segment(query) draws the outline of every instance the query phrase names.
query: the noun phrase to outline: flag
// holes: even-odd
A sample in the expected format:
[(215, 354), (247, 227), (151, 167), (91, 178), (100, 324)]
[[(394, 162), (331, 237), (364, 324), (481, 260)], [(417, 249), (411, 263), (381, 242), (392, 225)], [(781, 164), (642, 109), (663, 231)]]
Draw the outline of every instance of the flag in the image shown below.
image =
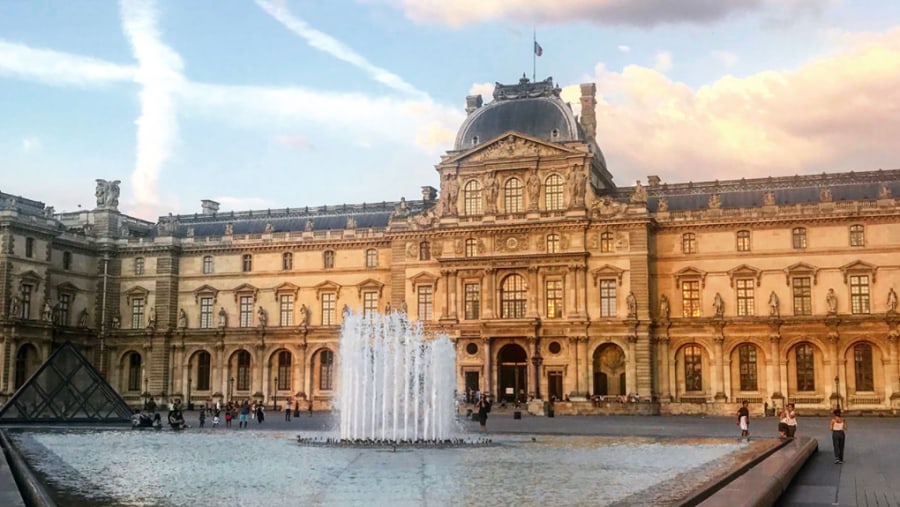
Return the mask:
[(539, 57), (542, 56), (543, 50), (539, 43), (538, 44), (535, 40), (534, 43), (534, 54)]

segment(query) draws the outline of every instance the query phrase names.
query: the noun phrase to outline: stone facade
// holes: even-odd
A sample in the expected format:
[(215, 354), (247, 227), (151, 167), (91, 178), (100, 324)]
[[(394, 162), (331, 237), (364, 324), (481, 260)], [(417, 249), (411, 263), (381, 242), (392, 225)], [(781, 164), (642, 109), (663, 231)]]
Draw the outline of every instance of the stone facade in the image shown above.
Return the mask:
[[(40, 202), (0, 193), (0, 397), (7, 399), (59, 343), (74, 341), (130, 404), (179, 398), (201, 403), (228, 398), (251, 398), (281, 404), (288, 398), (323, 409), (331, 407), (340, 360), (337, 343), (344, 312), (405, 311), (432, 333), (448, 333), (457, 345), (458, 389), (483, 389), (502, 399), (569, 399), (560, 409), (572, 413), (608, 413), (621, 399), (638, 400), (642, 407), (621, 406), (628, 413), (733, 413), (743, 398), (760, 407), (795, 402), (803, 411), (824, 411), (839, 403), (848, 410), (896, 413), (900, 406), (900, 374), (897, 349), (900, 230), (900, 170), (668, 184), (651, 175), (645, 184), (616, 188), (598, 147), (588, 138), (560, 141), (512, 126), (502, 135), (469, 143), (464, 133), (436, 166), (441, 188), (423, 187), (422, 199), (387, 203), (220, 213), (216, 202), (204, 201), (202, 214), (161, 217), (155, 224), (119, 213), (117, 183), (99, 180), (96, 210), (57, 214)], [(578, 132), (595, 132), (594, 114), (584, 114)], [(582, 104), (595, 104), (593, 87), (584, 85)], [(480, 100), (472, 101), (469, 114), (488, 114)]]

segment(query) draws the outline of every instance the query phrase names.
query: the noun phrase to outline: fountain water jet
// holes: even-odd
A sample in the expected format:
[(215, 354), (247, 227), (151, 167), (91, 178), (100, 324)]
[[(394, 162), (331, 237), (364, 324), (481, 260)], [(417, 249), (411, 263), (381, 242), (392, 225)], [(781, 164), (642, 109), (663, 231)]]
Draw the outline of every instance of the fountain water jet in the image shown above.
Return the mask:
[(401, 442), (443, 442), (449, 440), (455, 419), (455, 348), (448, 336), (442, 335), (430, 340), (424, 337), (421, 323), (408, 321), (404, 313), (394, 312), (386, 315), (376, 313), (367, 318), (351, 313), (345, 314), (339, 346), (340, 376), (336, 404), (340, 412), (340, 439), (346, 442), (360, 441)]

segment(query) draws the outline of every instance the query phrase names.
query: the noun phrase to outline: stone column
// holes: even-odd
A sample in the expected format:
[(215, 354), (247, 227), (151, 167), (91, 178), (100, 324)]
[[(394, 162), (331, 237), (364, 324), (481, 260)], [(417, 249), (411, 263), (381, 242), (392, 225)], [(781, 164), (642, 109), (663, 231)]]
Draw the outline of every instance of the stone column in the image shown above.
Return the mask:
[(538, 268), (535, 266), (531, 266), (527, 268), (528, 277), (527, 304), (526, 317), (533, 318), (538, 316), (538, 301), (543, 293), (542, 288), (539, 283)]
[(771, 399), (783, 399), (783, 393), (781, 387), (780, 364), (781, 360), (780, 351), (780, 345), (781, 335), (774, 334), (769, 337), (770, 344), (769, 359), (767, 362), (768, 377), (767, 382)]
[(668, 336), (657, 336), (658, 363), (660, 368), (659, 379), (659, 384), (660, 400), (666, 402), (671, 401), (671, 392), (669, 376), (670, 367), (669, 358), (669, 348), (670, 340)]
[(626, 381), (626, 395), (632, 393), (638, 393), (637, 378), (637, 370), (636, 345), (639, 337), (635, 334), (631, 334), (626, 337), (627, 341)]
[(494, 268), (486, 268), (484, 271), (484, 280), (485, 290), (483, 295), (484, 307), (484, 313), (483, 318), (487, 319), (491, 319), (495, 318), (494, 305), (495, 299), (496, 297), (494, 284), (495, 272)]
[(457, 270), (451, 270), (448, 282), (449, 292), (449, 300), (448, 304), (449, 308), (449, 318), (456, 320), (458, 319), (458, 293), (459, 295), (458, 286), (458, 274)]
[(888, 382), (886, 383), (890, 390), (889, 399), (893, 399), (900, 398), (900, 362), (898, 362), (898, 334), (895, 330), (888, 334), (888, 338), (890, 355), (890, 360), (887, 368)]
[(563, 286), (564, 284), (564, 294), (565, 314), (570, 317), (574, 317), (577, 313), (577, 278), (576, 267), (572, 266), (569, 266), (566, 271)]
[(484, 352), (484, 363), (483, 367), (484, 383), (484, 392), (489, 393), (493, 393), (492, 362), (492, 358), (491, 337), (482, 337), (482, 341)]
[[(440, 272), (444, 287), (443, 301), (441, 305), (441, 313), (437, 320), (444, 320), (450, 317), (450, 290), (451, 284), (450, 277), (451, 270), (443, 269)], [(435, 302), (437, 302), (438, 294), (435, 294)]]
[(724, 389), (724, 385), (723, 381), (724, 371), (723, 348), (724, 336), (720, 334), (714, 337), (714, 356), (715, 354), (712, 376), (712, 388), (715, 393), (715, 399), (718, 401), (725, 401), (727, 398)]
[(293, 397), (296, 392), (308, 393), (305, 385), (306, 357), (306, 344), (301, 344), (297, 346), (297, 353), (295, 354), (294, 373), (295, 378), (292, 383), (292, 389), (291, 396)]

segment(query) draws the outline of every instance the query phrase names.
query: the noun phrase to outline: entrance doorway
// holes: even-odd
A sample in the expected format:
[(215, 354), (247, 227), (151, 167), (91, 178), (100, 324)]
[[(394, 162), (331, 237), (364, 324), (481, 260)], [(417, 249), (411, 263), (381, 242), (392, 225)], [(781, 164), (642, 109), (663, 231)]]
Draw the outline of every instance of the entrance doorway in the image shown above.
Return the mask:
[(603, 344), (596, 349), (593, 355), (594, 389), (593, 394), (602, 396), (617, 395), (626, 395), (625, 371), (626, 361), (624, 352), (617, 344)]
[(517, 401), (525, 402), (528, 390), (527, 381), (527, 355), (524, 349), (519, 345), (509, 344), (500, 349), (498, 356), (499, 369), (498, 374), (498, 383), (499, 391), (497, 399), (512, 403)]
[(22, 386), (25, 382), (37, 369), (41, 364), (38, 351), (35, 346), (29, 344), (25, 344), (17, 350), (15, 366), (15, 388), (17, 389)]
[(563, 374), (559, 371), (548, 372), (548, 395), (552, 401), (559, 401), (564, 399), (563, 392)]
[(475, 371), (465, 371), (465, 395), (467, 403), (474, 403), (474, 393), (480, 389), (479, 382), (479, 372)]

